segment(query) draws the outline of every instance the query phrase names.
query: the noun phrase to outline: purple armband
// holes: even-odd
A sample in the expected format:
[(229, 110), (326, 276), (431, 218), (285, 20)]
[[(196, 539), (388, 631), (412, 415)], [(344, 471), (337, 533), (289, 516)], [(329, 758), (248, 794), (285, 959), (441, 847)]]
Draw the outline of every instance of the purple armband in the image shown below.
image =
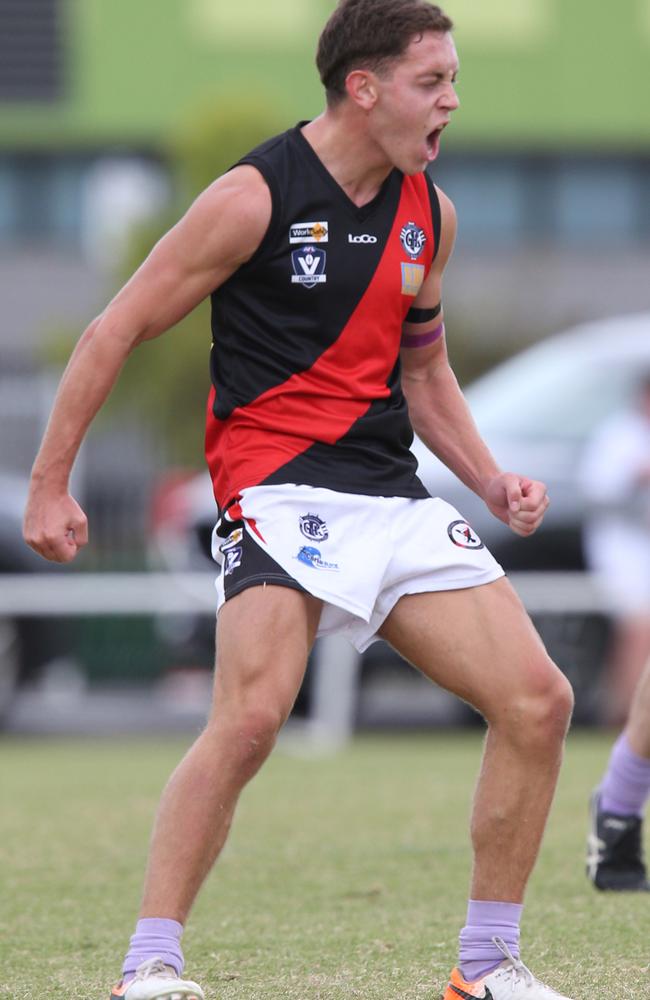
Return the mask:
[(444, 323), (440, 323), (437, 327), (428, 333), (420, 334), (403, 334), (401, 341), (401, 346), (408, 348), (419, 348), (427, 346), (435, 342), (444, 333)]

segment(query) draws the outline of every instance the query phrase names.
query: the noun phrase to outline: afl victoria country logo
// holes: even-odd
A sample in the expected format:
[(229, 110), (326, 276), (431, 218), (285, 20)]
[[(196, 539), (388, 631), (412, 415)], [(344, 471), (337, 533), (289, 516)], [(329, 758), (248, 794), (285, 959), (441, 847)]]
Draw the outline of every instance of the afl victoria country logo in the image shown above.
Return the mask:
[(400, 235), (400, 240), (405, 251), (412, 260), (418, 259), (426, 244), (427, 240), (425, 232), (413, 222), (408, 222), (402, 229)]
[(292, 283), (301, 285), (306, 288), (312, 288), (317, 284), (326, 282), (325, 266), (326, 262), (326, 251), (313, 246), (307, 246), (299, 250), (292, 251), (291, 257), (294, 273), (291, 279)]
[(450, 540), (456, 545), (463, 548), (474, 549), (480, 549), (484, 548), (484, 544), (466, 521), (462, 520), (456, 520), (449, 525), (447, 530)]

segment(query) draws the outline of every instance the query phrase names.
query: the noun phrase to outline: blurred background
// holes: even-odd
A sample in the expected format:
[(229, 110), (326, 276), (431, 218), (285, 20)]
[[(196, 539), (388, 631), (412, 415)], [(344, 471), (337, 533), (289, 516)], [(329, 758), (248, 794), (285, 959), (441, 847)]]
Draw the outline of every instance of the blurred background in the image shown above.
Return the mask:
[[(201, 189), (260, 141), (320, 112), (323, 98), (314, 63), (316, 41), (334, 0), (138, 0), (0, 0), (0, 718), (13, 731), (87, 731), (197, 726), (206, 711), (212, 661), (214, 602), (207, 546), (214, 510), (202, 452), (210, 331), (205, 303), (173, 332), (133, 354), (109, 403), (92, 428), (75, 469), (74, 490), (90, 517), (91, 543), (74, 567), (51, 567), (31, 554), (21, 541), (20, 526), (28, 476), (63, 364), (80, 333)], [(426, 484), (460, 507), (511, 574), (545, 640), (577, 691), (576, 721), (594, 725), (607, 719), (607, 690), (618, 609), (586, 564), (581, 530), (589, 504), (580, 487), (580, 456), (603, 421), (634, 402), (637, 381), (650, 371), (650, 68), (650, 2), (622, 0), (614, 10), (587, 0), (492, 1), (448, 0), (461, 61), (460, 106), (431, 175), (458, 207), (459, 236), (444, 295), (451, 358), (486, 439), (504, 465), (548, 481), (553, 504), (543, 531), (526, 543), (507, 536), (416, 442)], [(293, 718), (340, 739), (354, 728), (474, 724), (470, 710), (422, 682), (380, 642), (361, 661), (335, 644), (319, 645)], [(650, 504), (638, 524), (650, 532)]]

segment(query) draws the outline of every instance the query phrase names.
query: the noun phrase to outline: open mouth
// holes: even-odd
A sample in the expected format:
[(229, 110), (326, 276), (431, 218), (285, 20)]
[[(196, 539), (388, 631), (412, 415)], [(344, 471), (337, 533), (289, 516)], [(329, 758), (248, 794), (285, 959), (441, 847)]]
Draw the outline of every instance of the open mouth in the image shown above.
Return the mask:
[(440, 145), (440, 138), (443, 131), (447, 124), (447, 122), (445, 122), (434, 129), (427, 135), (426, 140), (427, 152), (429, 160), (435, 159), (438, 154)]

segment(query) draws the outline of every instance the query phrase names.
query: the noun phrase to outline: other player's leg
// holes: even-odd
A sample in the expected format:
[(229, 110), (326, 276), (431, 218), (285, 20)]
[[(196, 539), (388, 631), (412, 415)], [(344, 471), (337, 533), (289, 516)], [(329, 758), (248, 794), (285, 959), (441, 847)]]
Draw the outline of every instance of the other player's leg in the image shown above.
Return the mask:
[(573, 703), (571, 687), (559, 669), (552, 663), (513, 589), (505, 578), (471, 589), (402, 596), (382, 627), (381, 635), (425, 675), (470, 703), (486, 718), (488, 728), (480, 774), (474, 798), (471, 831), (474, 854), (468, 921), (461, 934), (460, 960), (445, 994), (445, 1000), (490, 994), (496, 1000), (558, 1000), (558, 994), (535, 979), (519, 959), (519, 921), (525, 888), (537, 855), (556, 784)]
[(280, 729), (294, 705), (319, 622), (322, 602), (291, 587), (265, 585), (248, 588), (225, 603), (218, 615), (216, 670), (212, 711), (207, 726), (175, 770), (163, 792), (153, 832), (140, 917), (123, 969), (124, 982), (114, 990), (114, 996), (132, 1000), (163, 1000), (176, 994), (180, 997), (203, 997), (196, 984), (181, 979), (184, 964), (179, 941), (182, 927), (196, 895), (225, 842), (239, 794), (270, 753)]
[(633, 700), (627, 725), (613, 748), (603, 780), (592, 795), (587, 854), (587, 873), (596, 888), (603, 890), (626, 891), (650, 891), (643, 854), (643, 815), (650, 793), (650, 662), (648, 662), (638, 684)]

